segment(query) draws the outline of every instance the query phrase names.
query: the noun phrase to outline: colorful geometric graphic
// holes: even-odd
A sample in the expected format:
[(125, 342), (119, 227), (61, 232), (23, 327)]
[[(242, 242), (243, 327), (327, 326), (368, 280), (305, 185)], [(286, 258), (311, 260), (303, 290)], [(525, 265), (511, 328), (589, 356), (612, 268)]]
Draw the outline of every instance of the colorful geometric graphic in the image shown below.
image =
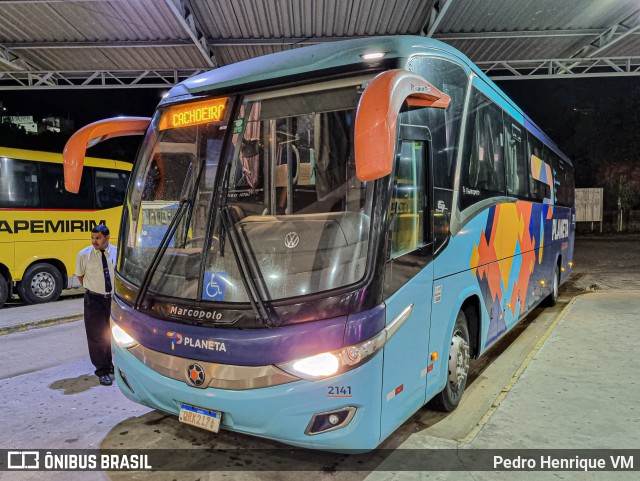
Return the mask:
[(472, 272), (477, 278), (484, 297), (485, 305), (490, 316), (490, 323), (485, 345), (489, 344), (507, 330), (506, 314), (513, 323), (528, 306), (529, 286), (530, 279), (536, 268), (543, 260), (544, 250), (545, 219), (550, 218), (553, 210), (552, 206), (521, 201), (513, 203), (507, 203), (491, 207), (488, 214), (487, 222), (472, 250), (470, 265)]

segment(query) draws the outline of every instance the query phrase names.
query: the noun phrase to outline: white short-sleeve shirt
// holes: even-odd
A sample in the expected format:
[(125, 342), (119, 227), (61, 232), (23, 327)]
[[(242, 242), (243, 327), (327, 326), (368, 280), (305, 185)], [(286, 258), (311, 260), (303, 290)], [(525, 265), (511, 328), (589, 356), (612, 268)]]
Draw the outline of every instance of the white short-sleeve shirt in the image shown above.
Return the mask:
[[(83, 287), (92, 292), (100, 294), (109, 294), (114, 291), (106, 292), (104, 275), (101, 251), (90, 245), (80, 251), (77, 257), (76, 268), (76, 275), (80, 277), (83, 276)], [(117, 247), (113, 245), (109, 244), (105, 251), (112, 287), (114, 284), (114, 269), (117, 258)]]

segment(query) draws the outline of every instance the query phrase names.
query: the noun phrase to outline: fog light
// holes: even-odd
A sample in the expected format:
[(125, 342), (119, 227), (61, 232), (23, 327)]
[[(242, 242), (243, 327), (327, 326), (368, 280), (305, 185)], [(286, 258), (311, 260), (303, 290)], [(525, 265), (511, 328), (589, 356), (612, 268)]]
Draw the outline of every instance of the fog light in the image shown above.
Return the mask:
[(310, 435), (314, 435), (338, 429), (343, 427), (349, 424), (356, 412), (356, 407), (346, 407), (341, 409), (328, 412), (318, 413), (313, 415), (305, 431), (305, 434)]

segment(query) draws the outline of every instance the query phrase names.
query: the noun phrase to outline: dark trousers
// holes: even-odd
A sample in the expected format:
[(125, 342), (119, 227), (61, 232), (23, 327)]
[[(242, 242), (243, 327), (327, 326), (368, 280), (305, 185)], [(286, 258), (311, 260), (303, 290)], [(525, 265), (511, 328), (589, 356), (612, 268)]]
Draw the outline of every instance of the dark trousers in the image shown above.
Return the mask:
[(95, 374), (101, 376), (108, 374), (113, 370), (110, 337), (110, 311), (111, 299), (100, 295), (93, 294), (87, 291), (84, 295), (84, 320), (90, 357), (92, 364), (96, 367)]

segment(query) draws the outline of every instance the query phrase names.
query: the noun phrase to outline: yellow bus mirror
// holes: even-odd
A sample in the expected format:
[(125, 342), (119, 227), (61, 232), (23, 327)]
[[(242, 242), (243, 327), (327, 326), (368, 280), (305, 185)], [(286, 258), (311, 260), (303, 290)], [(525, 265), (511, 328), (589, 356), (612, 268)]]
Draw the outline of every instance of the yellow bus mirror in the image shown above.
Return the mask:
[(145, 117), (118, 117), (103, 120), (92, 123), (75, 132), (65, 145), (63, 153), (63, 161), (65, 185), (66, 190), (73, 193), (77, 193), (79, 189), (87, 147), (111, 138), (123, 136), (138, 135), (143, 135), (152, 119)]

